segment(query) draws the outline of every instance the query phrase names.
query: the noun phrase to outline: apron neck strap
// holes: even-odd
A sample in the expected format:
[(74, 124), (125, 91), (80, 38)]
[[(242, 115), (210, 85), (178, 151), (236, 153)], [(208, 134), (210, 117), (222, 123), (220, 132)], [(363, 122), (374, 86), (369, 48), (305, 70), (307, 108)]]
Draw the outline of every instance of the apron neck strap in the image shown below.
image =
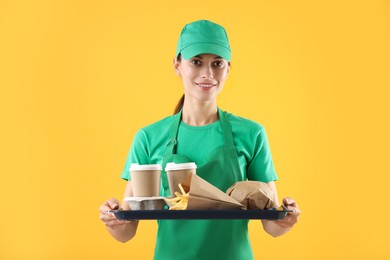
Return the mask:
[(232, 130), (230, 122), (228, 120), (226, 112), (222, 111), (218, 106), (218, 113), (222, 130), (224, 138), (224, 142), (225, 146), (234, 146), (234, 143)]
[(173, 121), (171, 124), (169, 132), (169, 139), (166, 145), (167, 149), (167, 153), (174, 154), (176, 153), (177, 139), (178, 129), (181, 121), (182, 115), (182, 108), (178, 113), (173, 116)]
[[(181, 109), (178, 113), (173, 116), (173, 121), (170, 127), (169, 134), (169, 139), (166, 145), (167, 147), (167, 152), (172, 154), (176, 154), (177, 138), (178, 131), (182, 116), (182, 111)], [(224, 138), (224, 142), (225, 146), (234, 146), (233, 136), (231, 126), (227, 118), (226, 112), (223, 112), (218, 106), (218, 114), (223, 134)]]

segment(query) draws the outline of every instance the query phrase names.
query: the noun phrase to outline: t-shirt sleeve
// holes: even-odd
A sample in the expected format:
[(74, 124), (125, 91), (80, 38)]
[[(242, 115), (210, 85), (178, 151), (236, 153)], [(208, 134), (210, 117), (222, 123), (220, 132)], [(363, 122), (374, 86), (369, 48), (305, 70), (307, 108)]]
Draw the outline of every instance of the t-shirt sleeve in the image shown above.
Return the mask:
[(124, 168), (122, 172), (121, 177), (122, 179), (129, 180), (131, 179), (129, 169), (130, 169), (130, 165), (134, 163), (141, 164), (149, 164), (149, 156), (147, 146), (147, 139), (145, 134), (143, 130), (142, 129), (138, 131), (134, 137), (130, 150), (128, 154)]
[(247, 176), (248, 180), (267, 182), (274, 181), (278, 179), (274, 166), (267, 136), (265, 129), (262, 127), (257, 134), (254, 145), (254, 151), (252, 161), (248, 162), (247, 169)]

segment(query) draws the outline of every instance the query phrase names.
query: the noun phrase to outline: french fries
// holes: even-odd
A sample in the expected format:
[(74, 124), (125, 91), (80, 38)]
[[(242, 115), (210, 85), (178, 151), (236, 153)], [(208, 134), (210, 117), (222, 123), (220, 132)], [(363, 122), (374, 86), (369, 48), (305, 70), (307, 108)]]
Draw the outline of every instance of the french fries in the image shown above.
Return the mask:
[(186, 210), (188, 205), (189, 193), (186, 193), (183, 188), (181, 184), (179, 184), (179, 188), (180, 188), (182, 194), (178, 193), (180, 192), (175, 192), (176, 197), (168, 199), (169, 198), (164, 198), (166, 202), (169, 207), (169, 210)]

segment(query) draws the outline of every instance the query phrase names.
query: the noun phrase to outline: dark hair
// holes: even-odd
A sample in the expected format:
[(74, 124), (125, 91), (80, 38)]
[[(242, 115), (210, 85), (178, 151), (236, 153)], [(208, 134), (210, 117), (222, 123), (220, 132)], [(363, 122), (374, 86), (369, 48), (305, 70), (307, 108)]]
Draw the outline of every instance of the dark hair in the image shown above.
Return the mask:
[[(184, 93), (178, 102), (174, 110), (174, 114), (176, 114), (183, 108), (185, 96)], [(181, 60), (181, 54), (178, 54), (177, 58), (176, 58), (179, 63)]]
[(183, 108), (185, 96), (184, 93), (178, 102), (174, 110), (174, 113), (172, 114), (176, 114)]

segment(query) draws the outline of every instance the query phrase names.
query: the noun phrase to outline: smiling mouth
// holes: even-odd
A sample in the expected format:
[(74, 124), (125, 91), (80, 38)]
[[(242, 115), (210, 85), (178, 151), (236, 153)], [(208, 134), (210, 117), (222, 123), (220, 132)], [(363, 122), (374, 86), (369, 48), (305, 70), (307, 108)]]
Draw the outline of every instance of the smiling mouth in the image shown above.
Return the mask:
[(216, 84), (204, 83), (196, 83), (196, 85), (202, 88), (208, 89), (214, 86), (216, 86)]

